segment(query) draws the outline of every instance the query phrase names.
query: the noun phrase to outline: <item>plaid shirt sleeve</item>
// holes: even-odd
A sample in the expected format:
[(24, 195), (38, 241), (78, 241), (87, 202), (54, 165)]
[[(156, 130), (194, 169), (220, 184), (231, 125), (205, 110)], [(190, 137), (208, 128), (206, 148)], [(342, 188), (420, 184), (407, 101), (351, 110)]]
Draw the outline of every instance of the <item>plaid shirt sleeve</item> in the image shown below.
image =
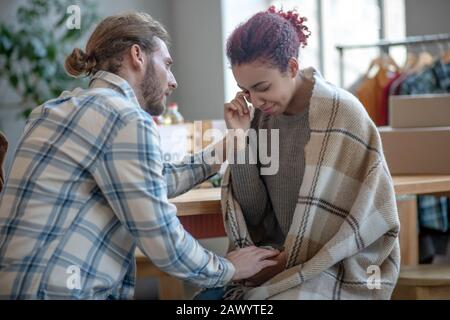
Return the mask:
[(98, 161), (93, 174), (97, 184), (120, 221), (134, 238), (139, 247), (154, 264), (166, 272), (181, 279), (190, 281), (202, 287), (211, 287), (222, 286), (231, 280), (234, 273), (234, 267), (229, 261), (203, 248), (190, 234), (185, 231), (176, 215), (176, 207), (168, 202), (168, 195), (174, 196), (187, 190), (212, 173), (212, 169), (202, 161), (204, 152), (186, 158), (185, 163), (173, 164), (163, 164), (157, 132), (154, 124), (149, 119), (139, 118), (130, 121), (120, 128), (102, 157)]
[(210, 146), (202, 152), (192, 155), (188, 155), (179, 163), (163, 163), (163, 174), (167, 187), (167, 192), (168, 198), (173, 198), (186, 192), (191, 189), (196, 185), (202, 182), (215, 174), (211, 166), (205, 163), (209, 161), (208, 157), (210, 156), (212, 151)]

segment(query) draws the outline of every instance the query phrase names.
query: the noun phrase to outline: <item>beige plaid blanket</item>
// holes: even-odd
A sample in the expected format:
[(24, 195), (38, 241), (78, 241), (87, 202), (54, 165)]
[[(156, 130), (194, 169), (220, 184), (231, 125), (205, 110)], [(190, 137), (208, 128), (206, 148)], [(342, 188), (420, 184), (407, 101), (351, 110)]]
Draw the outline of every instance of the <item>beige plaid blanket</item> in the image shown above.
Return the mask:
[[(248, 299), (389, 299), (398, 278), (400, 259), (398, 236), (400, 228), (392, 180), (383, 155), (381, 141), (376, 127), (359, 101), (347, 92), (328, 83), (312, 70), (316, 82), (310, 104), (309, 117), (311, 137), (305, 148), (306, 165), (292, 224), (284, 245), (288, 255), (285, 270), (259, 287), (240, 290), (241, 294), (233, 297)], [(230, 249), (252, 245), (252, 231), (247, 226), (239, 204), (233, 196), (233, 183), (229, 169), (225, 172), (222, 188), (222, 209), (225, 227), (230, 241)]]

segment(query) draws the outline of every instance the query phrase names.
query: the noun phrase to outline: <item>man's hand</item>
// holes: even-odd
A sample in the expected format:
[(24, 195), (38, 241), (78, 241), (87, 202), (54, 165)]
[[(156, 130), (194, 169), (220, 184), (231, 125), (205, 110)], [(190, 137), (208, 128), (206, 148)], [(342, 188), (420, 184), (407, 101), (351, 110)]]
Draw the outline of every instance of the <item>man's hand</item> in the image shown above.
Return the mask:
[(276, 264), (262, 270), (253, 276), (245, 280), (245, 285), (251, 287), (258, 286), (264, 283), (272, 278), (284, 270), (286, 265), (287, 255), (285, 251), (282, 252), (271, 259), (276, 262)]
[(268, 259), (279, 255), (279, 251), (260, 248), (255, 246), (251, 246), (240, 249), (238, 249), (227, 254), (226, 258), (234, 265), (235, 269), (235, 273), (232, 280), (239, 280), (246, 279), (253, 276), (263, 269), (277, 264), (277, 261)]

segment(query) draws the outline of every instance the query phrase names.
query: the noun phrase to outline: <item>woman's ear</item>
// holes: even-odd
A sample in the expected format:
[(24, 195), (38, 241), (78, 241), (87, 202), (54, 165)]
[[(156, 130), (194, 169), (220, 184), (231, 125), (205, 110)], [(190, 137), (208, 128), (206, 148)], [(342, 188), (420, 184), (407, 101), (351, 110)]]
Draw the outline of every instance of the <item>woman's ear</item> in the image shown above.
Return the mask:
[(288, 62), (288, 69), (289, 75), (293, 78), (295, 78), (297, 75), (299, 68), (298, 60), (295, 57), (291, 57)]

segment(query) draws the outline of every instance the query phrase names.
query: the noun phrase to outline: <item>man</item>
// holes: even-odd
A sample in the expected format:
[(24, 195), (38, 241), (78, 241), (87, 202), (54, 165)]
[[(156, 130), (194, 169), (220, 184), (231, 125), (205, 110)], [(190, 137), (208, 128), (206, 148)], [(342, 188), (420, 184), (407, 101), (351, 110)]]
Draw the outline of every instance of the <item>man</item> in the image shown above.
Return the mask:
[(125, 299), (133, 297), (135, 278), (135, 249), (137, 245), (159, 268), (172, 275), (204, 287), (221, 287), (230, 281), (248, 278), (264, 268), (276, 264), (270, 259), (279, 252), (252, 247), (232, 252), (225, 259), (205, 249), (183, 229), (176, 215), (176, 209), (167, 199), (181, 194), (214, 174), (219, 167), (208, 165), (215, 150), (224, 152), (222, 144), (211, 146), (202, 152), (186, 158), (182, 164), (162, 164), (157, 129), (150, 116), (162, 114), (167, 96), (178, 86), (170, 68), (172, 61), (166, 45), (168, 37), (163, 27), (145, 13), (129, 13), (106, 18), (99, 24), (87, 43), (86, 52), (76, 48), (66, 60), (66, 69), (72, 76), (93, 75), (88, 90), (76, 89), (38, 107), (31, 114), (20, 142), (0, 200), (0, 297), (5, 299), (45, 299), (49, 298), (108, 299)]

